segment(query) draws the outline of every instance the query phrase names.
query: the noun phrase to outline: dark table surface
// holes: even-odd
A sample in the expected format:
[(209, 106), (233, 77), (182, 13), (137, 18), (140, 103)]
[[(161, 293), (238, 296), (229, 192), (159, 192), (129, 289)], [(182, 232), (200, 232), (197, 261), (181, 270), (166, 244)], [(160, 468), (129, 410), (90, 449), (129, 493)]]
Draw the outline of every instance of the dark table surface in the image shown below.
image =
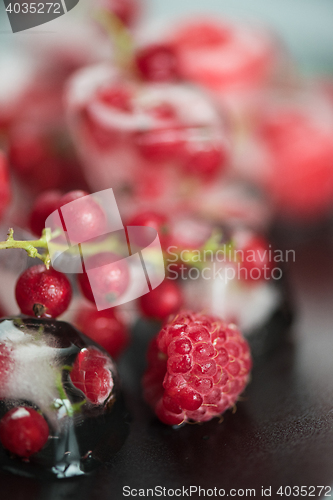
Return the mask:
[[(333, 240), (326, 231), (310, 240), (293, 241), (292, 246), (296, 251), (296, 261), (287, 266), (297, 313), (291, 338), (286, 339), (278, 349), (255, 363), (251, 382), (237, 408), (235, 413), (227, 412), (221, 424), (216, 419), (202, 425), (187, 425), (176, 430), (165, 426), (157, 421), (141, 399), (140, 380), (145, 364), (142, 354), (153, 330), (136, 327), (131, 348), (121, 361), (120, 366), (126, 401), (132, 417), (130, 433), (126, 442), (108, 467), (102, 467), (91, 476), (45, 483), (32, 479), (0, 474), (0, 498), (20, 500), (123, 499), (123, 487), (148, 489), (158, 486), (173, 489), (192, 486), (207, 488), (224, 488), (227, 496), (231, 489), (256, 489), (256, 497), (262, 498), (261, 488), (272, 488), (271, 498), (287, 498), (288, 488), (285, 496), (277, 495), (279, 486), (333, 486)], [(308, 489), (304, 491), (307, 498), (321, 498), (330, 488), (324, 489), (319, 497), (319, 489)], [(199, 498), (198, 493), (193, 493), (191, 498)], [(236, 498), (243, 496), (241, 491)]]

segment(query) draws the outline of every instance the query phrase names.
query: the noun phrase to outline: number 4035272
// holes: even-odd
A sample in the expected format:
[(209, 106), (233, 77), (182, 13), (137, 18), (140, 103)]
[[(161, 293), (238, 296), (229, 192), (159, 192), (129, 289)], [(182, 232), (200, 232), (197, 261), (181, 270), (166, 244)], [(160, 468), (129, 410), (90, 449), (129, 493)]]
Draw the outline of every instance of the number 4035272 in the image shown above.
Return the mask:
[(61, 9), (61, 3), (52, 3), (46, 2), (44, 3), (11, 3), (6, 7), (6, 11), (10, 13), (19, 14), (19, 13), (26, 14), (51, 14), (49, 13), (56, 14), (61, 14), (60, 7)]

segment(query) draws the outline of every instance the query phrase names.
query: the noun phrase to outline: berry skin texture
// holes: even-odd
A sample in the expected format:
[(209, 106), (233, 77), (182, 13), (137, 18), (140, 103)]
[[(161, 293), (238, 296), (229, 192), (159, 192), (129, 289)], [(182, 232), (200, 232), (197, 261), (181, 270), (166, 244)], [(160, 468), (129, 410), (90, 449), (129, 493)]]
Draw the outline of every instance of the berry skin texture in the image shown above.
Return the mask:
[(100, 345), (115, 359), (122, 353), (129, 343), (129, 334), (127, 329), (123, 322), (118, 318), (113, 308), (99, 311), (93, 308), (83, 307), (78, 313), (74, 322), (78, 329), (88, 337)]
[(103, 309), (110, 308), (127, 289), (130, 281), (130, 276), (128, 266), (124, 258), (122, 259), (111, 252), (103, 252), (85, 259), (85, 266), (87, 270), (92, 269), (93, 273), (89, 280), (87, 272), (78, 274), (78, 283), (83, 294), (88, 300), (97, 305), (99, 309)]
[[(84, 191), (76, 190), (78, 191), (71, 191), (60, 198), (59, 207), (64, 207), (64, 211), (60, 210), (63, 214), (66, 228), (69, 232), (70, 241), (77, 243), (91, 239), (97, 235), (99, 236), (105, 234), (107, 230), (107, 222), (105, 213), (98, 203)], [(66, 205), (75, 201), (75, 205)]]
[(51, 268), (47, 269), (41, 264), (29, 268), (22, 273), (16, 284), (15, 294), (17, 303), (22, 313), (29, 316), (44, 317), (50, 317), (55, 318), (61, 315), (69, 306), (72, 296), (72, 290), (70, 282), (65, 275)]
[(164, 320), (169, 316), (179, 311), (182, 306), (184, 301), (182, 292), (180, 287), (176, 282), (166, 279), (158, 287), (147, 294), (141, 296), (138, 300), (139, 309), (144, 316), (159, 320)]
[(158, 82), (167, 82), (176, 80), (178, 75), (177, 60), (176, 55), (171, 45), (163, 44), (154, 44), (139, 50), (136, 55), (136, 64), (142, 78), (147, 81)]
[(38, 452), (44, 447), (48, 440), (49, 432), (49, 428), (47, 423), (43, 416), (39, 414), (36, 410), (26, 407), (17, 407), (7, 412), (0, 422), (0, 440), (4, 448), (14, 454), (24, 458), (28, 458), (33, 454)]
[(32, 232), (37, 236), (41, 236), (42, 232), (45, 227), (45, 222), (48, 216), (58, 208), (62, 194), (59, 190), (49, 190), (39, 195), (34, 204), (30, 215), (29, 222), (29, 226)]
[(184, 422), (204, 422), (220, 416), (225, 410), (234, 406), (239, 396), (247, 385), (252, 364), (251, 356), (248, 344), (234, 324), (227, 324), (220, 319), (210, 316), (189, 312), (181, 312), (165, 325), (156, 338), (152, 340), (148, 352), (148, 367), (143, 378), (144, 397), (161, 421), (168, 425), (178, 425)]
[(89, 347), (81, 350), (76, 358), (71, 372), (70, 373), (70, 377), (74, 386), (82, 391), (90, 402), (95, 405), (99, 405), (103, 404), (111, 393), (114, 385), (114, 383), (111, 371), (111, 364), (107, 356), (97, 348), (93, 347)]

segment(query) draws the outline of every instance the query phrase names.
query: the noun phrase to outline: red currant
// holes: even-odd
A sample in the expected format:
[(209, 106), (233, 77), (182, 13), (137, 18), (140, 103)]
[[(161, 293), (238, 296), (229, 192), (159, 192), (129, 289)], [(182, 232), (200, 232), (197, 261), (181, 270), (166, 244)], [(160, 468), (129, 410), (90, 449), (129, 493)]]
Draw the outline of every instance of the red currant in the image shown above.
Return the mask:
[(93, 303), (96, 303), (99, 309), (108, 308), (112, 307), (113, 303), (127, 290), (130, 278), (128, 266), (126, 261), (117, 255), (110, 252), (104, 252), (88, 257), (85, 261), (85, 266), (87, 270), (94, 270), (90, 274), (89, 278), (86, 272), (78, 275), (78, 281), (82, 292), (85, 297)]
[(127, 346), (129, 342), (129, 334), (125, 324), (116, 316), (114, 308), (101, 311), (95, 309), (84, 307), (78, 313), (74, 321), (75, 324), (79, 330), (91, 339), (102, 346), (113, 358), (117, 358)]
[(93, 404), (98, 405), (103, 404), (113, 390), (114, 383), (111, 371), (111, 365), (107, 356), (95, 347), (89, 347), (81, 350), (78, 355), (75, 361), (70, 375), (73, 385), (82, 391), (85, 395)]
[(28, 268), (22, 273), (17, 282), (15, 292), (16, 300), (20, 308), (22, 313), (30, 316), (45, 317), (56, 317), (62, 314), (68, 308), (72, 295), (72, 291), (70, 283), (66, 276), (52, 268), (48, 269), (42, 264)]
[[(166, 248), (168, 246), (169, 232), (170, 234), (169, 223), (168, 217), (161, 213), (157, 212), (151, 211), (146, 211), (138, 212), (131, 217), (127, 222), (126, 226), (141, 226), (150, 227), (156, 230), (158, 234), (161, 244), (162, 248)], [(137, 244), (143, 248), (146, 245), (140, 245), (140, 241), (136, 241)]]
[(177, 312), (183, 306), (183, 294), (178, 284), (173, 281), (165, 280), (155, 289), (149, 293), (139, 298), (138, 302), (140, 310), (146, 317), (162, 320), (166, 319), (169, 315)]
[(43, 416), (39, 414), (36, 410), (26, 407), (17, 407), (7, 412), (0, 422), (0, 440), (3, 446), (12, 453), (23, 458), (28, 458), (33, 454), (38, 452), (44, 447), (48, 440), (49, 432), (49, 428), (47, 423)]
[(42, 232), (45, 227), (45, 222), (48, 216), (54, 211), (58, 209), (60, 200), (62, 195), (61, 191), (54, 190), (50, 190), (45, 192), (38, 196), (32, 208), (29, 221), (29, 225), (32, 232), (38, 236), (42, 235)]
[(136, 55), (136, 63), (139, 71), (144, 80), (156, 82), (163, 82), (175, 80), (178, 75), (177, 60), (176, 55), (171, 45), (163, 44), (154, 44), (139, 50)]
[[(106, 214), (98, 203), (87, 193), (83, 191), (71, 191), (60, 198), (59, 206), (63, 208), (62, 212), (66, 228), (69, 233), (69, 235), (71, 242), (79, 242), (86, 241), (93, 238), (97, 235), (99, 236), (104, 234), (107, 229), (107, 223)], [(75, 201), (75, 203), (70, 203)]]
[(265, 239), (261, 237), (253, 237), (241, 248), (242, 252), (242, 260), (239, 266), (244, 269), (244, 276), (242, 271), (240, 277), (250, 281), (258, 281), (266, 279), (269, 279), (272, 264), (269, 258), (269, 247)]

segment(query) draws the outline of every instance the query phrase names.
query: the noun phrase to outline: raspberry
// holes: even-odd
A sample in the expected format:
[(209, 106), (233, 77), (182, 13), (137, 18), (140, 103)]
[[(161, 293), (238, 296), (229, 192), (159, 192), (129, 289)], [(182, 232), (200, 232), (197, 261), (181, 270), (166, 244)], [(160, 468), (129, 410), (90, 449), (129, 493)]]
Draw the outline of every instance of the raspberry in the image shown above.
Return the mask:
[(12, 453), (17, 455), (23, 458), (27, 458), (41, 450), (47, 442), (49, 434), (49, 428), (47, 423), (43, 416), (39, 414), (36, 410), (26, 407), (17, 407), (7, 412), (0, 422), (0, 438), (2, 445)]
[(178, 314), (170, 322), (165, 325), (156, 338), (152, 340), (148, 352), (148, 367), (143, 377), (144, 397), (161, 421), (169, 425), (174, 425), (189, 421), (204, 422), (222, 414), (225, 410), (232, 407), (247, 384), (252, 364), (249, 346), (235, 325), (227, 324), (220, 319), (215, 317), (185, 311)]
[(93, 347), (89, 347), (87, 348), (83, 348), (79, 353), (75, 361), (70, 375), (73, 385), (84, 393), (88, 400), (95, 405), (100, 405), (105, 402), (111, 393), (114, 385), (114, 383), (111, 371), (111, 364), (107, 355), (98, 349)]

